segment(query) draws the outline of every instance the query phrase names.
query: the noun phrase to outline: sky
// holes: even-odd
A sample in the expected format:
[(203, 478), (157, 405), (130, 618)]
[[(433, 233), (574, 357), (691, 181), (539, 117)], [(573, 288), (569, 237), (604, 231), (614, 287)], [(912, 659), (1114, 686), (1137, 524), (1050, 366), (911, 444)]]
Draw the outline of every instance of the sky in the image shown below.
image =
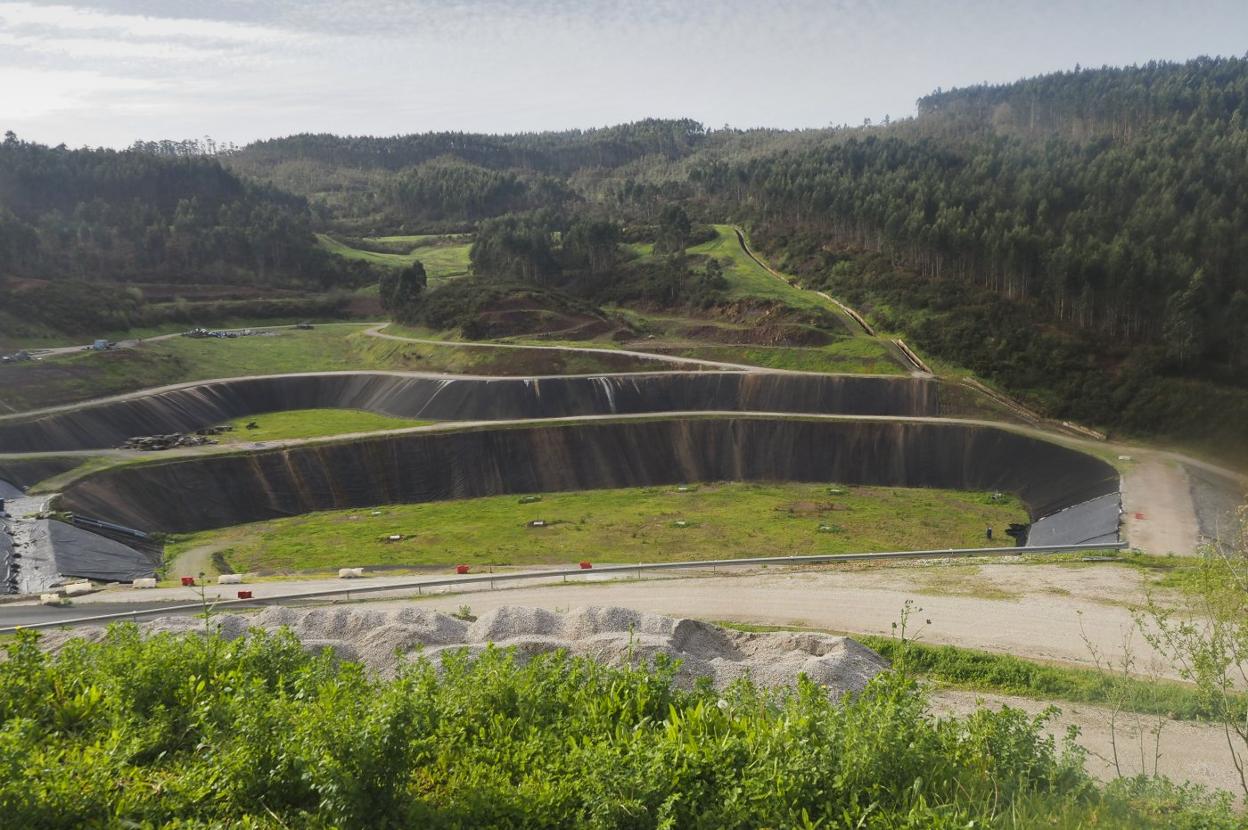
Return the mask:
[(916, 98), (935, 89), (1011, 80), (1062, 69), (1214, 55), (1244, 55), (1248, 47), (1248, 1), (1065, 0), (577, 0), (69, 0), (63, 3), (0, 1), (0, 130), (13, 130), (22, 139), (74, 146), (125, 146), (136, 140), (200, 138), (239, 143), (303, 132), (386, 135), (441, 130), (509, 132), (601, 126), (649, 117), (692, 117), (709, 126), (814, 127), (913, 116)]

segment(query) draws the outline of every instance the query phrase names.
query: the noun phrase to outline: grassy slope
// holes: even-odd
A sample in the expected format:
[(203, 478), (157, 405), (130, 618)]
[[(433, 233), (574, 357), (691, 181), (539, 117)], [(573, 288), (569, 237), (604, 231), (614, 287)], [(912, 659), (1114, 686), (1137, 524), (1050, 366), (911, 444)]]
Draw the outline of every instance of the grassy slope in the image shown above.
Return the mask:
[(0, 413), (64, 404), (173, 383), (224, 377), (295, 372), (381, 369), (502, 375), (601, 373), (654, 369), (653, 362), (621, 355), (565, 354), (545, 350), (495, 349), (482, 347), (426, 345), (385, 340), (364, 335), (359, 324), (321, 325), (310, 331), (286, 330), (277, 335), (226, 340), (177, 338), (104, 353), (84, 353), (0, 367)]
[(729, 293), (731, 298), (743, 298), (750, 297), (774, 300), (799, 309), (826, 311), (841, 317), (842, 313), (836, 305), (812, 292), (788, 284), (777, 278), (755, 262), (742, 250), (732, 225), (713, 225), (718, 235), (715, 239), (688, 249), (688, 253), (711, 256), (725, 263), (724, 276), (730, 284)]
[(422, 263), (431, 282), (435, 282), (468, 274), (469, 268), (468, 254), (472, 244), (468, 242), (446, 244), (426, 244), (431, 240), (439, 237), (412, 236), (394, 237), (379, 237), (372, 241), (391, 244), (411, 244), (413, 248), (406, 254), (380, 253), (353, 248), (326, 234), (317, 234), (320, 245), (332, 253), (351, 259), (362, 260), (378, 266), (398, 268), (406, 267), (416, 260)]
[[(860, 336), (854, 336), (822, 348), (798, 348), (734, 345), (708, 345), (694, 340), (678, 349), (661, 349), (666, 352), (721, 361), (738, 362), (771, 368), (814, 372), (904, 374), (906, 370), (897, 364), (882, 340)], [(717, 238), (689, 249), (689, 253), (712, 256), (725, 264), (724, 274), (730, 285), (729, 295), (731, 299), (758, 298), (782, 302), (797, 309), (830, 311), (839, 318), (844, 316), (835, 305), (813, 293), (785, 283), (762, 268), (741, 249), (731, 225), (716, 225)], [(374, 241), (391, 244), (411, 244), (415, 246), (408, 255), (375, 253), (351, 248), (325, 235), (321, 235), (322, 244), (335, 253), (389, 266), (403, 266), (418, 258), (425, 264), (430, 276), (451, 276), (468, 272), (467, 246), (418, 247), (430, 237), (416, 236), (378, 237)], [(636, 257), (651, 256), (653, 246), (647, 243), (634, 243), (626, 246)], [(434, 253), (462, 258), (447, 266), (439, 265)], [(709, 321), (690, 319), (682, 321), (685, 325), (707, 327)], [(617, 345), (605, 340), (602, 344), (573, 343), (569, 345)], [(463, 269), (457, 272), (441, 271), (442, 267)], [(513, 342), (527, 342), (525, 338), (507, 338)]]
[[(265, 413), (230, 421), (235, 430), (218, 436), (218, 440), (224, 444), (307, 438), (406, 428), (426, 425), (434, 422), (396, 418), (361, 410), (311, 409)], [(248, 423), (255, 423), (257, 428), (247, 429)]]
[[(1010, 521), (1026, 521), (1025, 511), (1013, 498), (995, 502), (988, 494), (920, 489), (854, 487), (843, 495), (831, 495), (827, 485), (730, 483), (700, 486), (685, 493), (670, 487), (546, 494), (540, 502), (525, 504), (513, 495), (459, 501), (385, 506), (376, 517), (371, 510), (333, 511), (197, 534), (179, 540), (169, 548), (171, 557), (198, 545), (225, 543), (229, 565), (238, 571), (312, 569), (365, 565), (536, 564), (575, 562), (584, 559), (613, 563), (972, 546), (983, 545), (985, 524), (1002, 530)], [(393, 533), (405, 536), (402, 542), (381, 541)], [(526, 523), (541, 519), (547, 527), (531, 528)], [(821, 523), (833, 531), (820, 532)]]
[[(907, 369), (897, 364), (883, 340), (863, 336), (855, 324), (850, 323), (837, 334), (851, 333), (845, 340), (821, 348), (798, 348), (739, 345), (711, 346), (700, 345), (679, 351), (680, 355), (741, 362), (772, 368), (815, 372), (905, 374)], [(742, 249), (732, 225), (713, 225), (717, 235), (715, 239), (687, 249), (689, 253), (714, 257), (724, 265), (724, 276), (729, 284), (729, 298), (734, 299), (755, 298), (776, 301), (801, 310), (828, 312), (843, 320), (845, 316), (838, 306), (815, 293), (785, 282), (763, 268)], [(635, 253), (644, 256), (650, 252), (637, 247)]]
[[(519, 336), (500, 338), (500, 342), (540, 345), (564, 345), (578, 347), (626, 349), (794, 371), (830, 373), (905, 375), (907, 370), (898, 364), (881, 340), (867, 337), (845, 337), (825, 346), (810, 347), (720, 343), (689, 337), (681, 331), (717, 329), (730, 339), (735, 332), (746, 329), (747, 325), (685, 316), (644, 313), (620, 307), (607, 307), (607, 311), (626, 320), (640, 331), (651, 334), (650, 338), (622, 342), (606, 337), (585, 340), (533, 339)], [(401, 336), (450, 339), (445, 333), (403, 327), (393, 323), (386, 331)]]

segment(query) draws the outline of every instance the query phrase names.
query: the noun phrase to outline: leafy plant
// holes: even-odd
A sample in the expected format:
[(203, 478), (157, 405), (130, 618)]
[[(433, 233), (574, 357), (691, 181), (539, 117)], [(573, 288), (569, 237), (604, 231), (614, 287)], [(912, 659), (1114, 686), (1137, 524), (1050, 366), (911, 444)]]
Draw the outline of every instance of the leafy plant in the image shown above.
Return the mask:
[(939, 720), (928, 715), (922, 690), (902, 672), (886, 672), (857, 695), (838, 702), (804, 678), (792, 692), (766, 692), (743, 681), (719, 693), (705, 684), (677, 689), (674, 663), (662, 657), (617, 669), (555, 653), (528, 659), (492, 647), (475, 657), (457, 651), (437, 665), (423, 658), (401, 665), (394, 679), (381, 679), (326, 653), (310, 654), (291, 633), (250, 632), (246, 637), (143, 635), (130, 624), (112, 627), (101, 642), (71, 641), (53, 655), (41, 649), (37, 633), (20, 632), (0, 667), (0, 810), (5, 826), (47, 828), (93, 826), (398, 827), (969, 827), (974, 826), (1233, 827), (1235, 818), (1227, 802), (1158, 782), (1100, 790), (1084, 772), (1079, 751), (1044, 734), (1044, 721), (1010, 709)]

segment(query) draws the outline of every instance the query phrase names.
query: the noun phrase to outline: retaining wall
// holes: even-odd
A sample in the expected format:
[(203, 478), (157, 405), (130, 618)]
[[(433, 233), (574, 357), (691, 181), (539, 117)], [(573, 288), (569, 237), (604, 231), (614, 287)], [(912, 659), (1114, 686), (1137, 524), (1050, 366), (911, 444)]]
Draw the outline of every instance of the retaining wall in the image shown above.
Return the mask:
[(386, 436), (363, 440), (127, 466), (94, 474), (69, 485), (59, 501), (63, 509), (149, 531), (185, 532), (331, 509), (520, 493), (585, 490), (725, 480), (835, 482), (854, 484), (1006, 491), (1019, 495), (1034, 519), (1118, 490), (1118, 475), (1112, 466), (1094, 457), (1045, 441), (994, 427), (926, 422), (820, 421), (795, 418), (709, 417), (627, 422), (590, 423)]
[(0, 417), (0, 452), (66, 451), (115, 447), (134, 436), (186, 432), (265, 412), (321, 408), (360, 409), (396, 417), (445, 421), (514, 419), (688, 411), (767, 411), (815, 414), (938, 416), (938, 385), (929, 379), (770, 373), (708, 372), (524, 379), (460, 378), (380, 373), (331, 373), (219, 380), (106, 403), (87, 405), (31, 418)]

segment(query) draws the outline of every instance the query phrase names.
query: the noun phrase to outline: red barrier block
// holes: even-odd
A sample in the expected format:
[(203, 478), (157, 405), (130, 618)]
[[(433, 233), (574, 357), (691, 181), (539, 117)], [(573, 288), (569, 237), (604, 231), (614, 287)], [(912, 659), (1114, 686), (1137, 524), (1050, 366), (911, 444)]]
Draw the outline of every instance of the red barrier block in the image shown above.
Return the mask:
[(592, 569), (592, 564), (588, 561), (581, 561), (578, 566), (582, 569)]
[(237, 599), (253, 599), (253, 592), (250, 590), (239, 590), (237, 593)]
[(469, 573), (469, 566), (465, 564), (460, 564), (456, 566), (456, 573), (461, 575)]

